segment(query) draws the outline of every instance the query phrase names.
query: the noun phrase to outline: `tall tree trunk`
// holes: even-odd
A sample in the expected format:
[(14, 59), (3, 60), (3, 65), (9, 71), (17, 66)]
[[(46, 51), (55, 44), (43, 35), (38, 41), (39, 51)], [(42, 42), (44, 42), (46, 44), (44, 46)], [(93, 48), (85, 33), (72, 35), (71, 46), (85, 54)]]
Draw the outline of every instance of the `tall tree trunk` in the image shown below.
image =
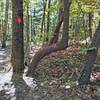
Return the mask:
[(2, 27), (2, 21), (0, 19), (0, 33), (1, 35)]
[(8, 19), (8, 12), (9, 4), (9, 0), (6, 0), (6, 3), (5, 14), (4, 27), (3, 37), (2, 44), (2, 48), (6, 48), (6, 37), (7, 31)]
[(29, 25), (30, 27), (29, 18), (30, 18), (29, 13), (29, 4), (27, 4), (27, 10), (26, 23), (26, 47), (25, 51), (27, 52), (28, 47), (29, 49), (30, 36), (30, 30)]
[[(59, 12), (57, 24), (55, 28), (55, 30), (52, 37), (51, 38), (49, 42), (49, 45), (51, 45), (55, 43), (57, 43), (59, 36), (60, 29), (63, 21), (63, 8), (59, 8)], [(62, 2), (62, 0), (60, 0), (59, 3), (60, 5)]]
[(91, 41), (92, 39), (92, 22), (93, 14), (91, 13), (87, 14), (89, 15), (89, 28), (88, 26), (89, 30), (89, 35)]
[(45, 13), (47, 2), (47, 0), (43, 0), (43, 15), (41, 25), (41, 33), (45, 32)]
[(31, 35), (31, 41), (32, 43), (33, 31), (33, 17), (31, 12), (31, 33), (30, 31)]
[[(35, 28), (35, 23), (33, 23), (33, 34), (36, 35)], [(33, 17), (37, 16), (36, 15), (36, 9), (34, 7), (34, 16)]]
[(23, 0), (12, 0), (12, 57), (11, 61), (12, 59), (13, 71), (15, 73), (22, 73), (24, 68), (24, 48), (23, 44), (24, 46), (23, 41)]
[[(50, 28), (50, 12), (48, 12), (47, 17), (47, 33), (46, 40), (48, 43), (49, 36), (48, 35)], [(50, 9), (51, 1), (52, 0), (48, 0), (48, 9)]]
[(34, 9), (34, 14), (31, 13), (31, 41), (33, 41), (33, 39), (32, 39), (35, 34), (36, 36), (35, 28), (35, 24), (33, 18), (34, 16), (35, 18), (36, 12), (35, 7)]
[(27, 10), (26, 23), (26, 30), (27, 28), (26, 33), (26, 44), (30, 43), (29, 42), (30, 37), (29, 34), (30, 34), (29, 31), (29, 5), (27, 5)]
[(52, 46), (48, 46), (45, 48), (43, 48), (38, 51), (33, 58), (32, 62), (31, 63), (27, 74), (30, 75), (34, 74), (34, 72), (36, 68), (37, 65), (42, 58), (51, 53), (56, 51), (65, 49), (68, 45), (68, 35), (69, 31), (68, 33), (69, 29), (69, 0), (64, 0), (64, 18), (63, 29), (63, 33), (61, 41), (59, 43), (51, 45)]
[[(1, 39), (2, 29), (2, 20), (0, 20), (0, 37)], [(1, 41), (0, 40), (0, 42), (1, 42)]]
[(98, 49), (100, 45), (100, 21), (99, 24), (95, 33), (92, 41), (91, 47), (88, 51), (87, 49), (87, 54), (85, 60), (83, 67), (82, 65), (83, 68), (78, 79), (78, 81), (80, 85), (87, 84), (90, 82), (90, 78), (93, 66), (94, 63), (96, 59)]
[(7, 33), (9, 34), (9, 22), (8, 24), (7, 31), (8, 29)]
[(23, 36), (23, 0), (12, 0), (12, 59), (13, 71), (12, 82), (13, 82), (16, 89), (15, 92), (16, 100), (25, 100), (27, 94), (29, 90), (28, 87), (23, 79), (24, 63), (24, 51)]
[(30, 49), (30, 32), (29, 28), (30, 30), (29, 25), (30, 27), (29, 18), (30, 18), (29, 13), (29, 4), (27, 4), (27, 10), (26, 23), (26, 38), (25, 51), (25, 58), (26, 58), (25, 60), (26, 62), (29, 55)]

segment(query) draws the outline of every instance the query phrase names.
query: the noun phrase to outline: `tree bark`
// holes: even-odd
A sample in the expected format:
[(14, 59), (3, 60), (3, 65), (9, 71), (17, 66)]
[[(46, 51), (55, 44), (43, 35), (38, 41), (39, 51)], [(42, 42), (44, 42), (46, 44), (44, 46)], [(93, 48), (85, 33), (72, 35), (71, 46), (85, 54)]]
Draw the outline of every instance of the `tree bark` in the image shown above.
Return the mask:
[(30, 27), (29, 29), (30, 24), (29, 19), (30, 19), (29, 10), (29, 4), (27, 2), (27, 6), (26, 4), (27, 8), (27, 12), (26, 21), (26, 37), (25, 50), (25, 60), (26, 62), (29, 55), (30, 49)]
[(36, 67), (41, 59), (47, 55), (53, 52), (60, 50), (66, 49), (66, 48), (68, 45), (68, 40), (69, 26), (69, 0), (64, 0), (64, 16), (63, 31), (62, 38), (60, 42), (56, 44), (50, 45), (52, 46), (48, 46), (45, 48), (43, 48), (38, 51), (33, 58), (32, 63), (30, 65), (27, 75), (31, 76), (34, 75), (34, 74)]
[[(52, 37), (51, 38), (49, 42), (49, 45), (51, 45), (55, 43), (57, 43), (59, 36), (60, 29), (63, 21), (63, 8), (59, 8), (59, 11), (57, 24), (55, 28), (55, 30)], [(60, 0), (59, 3), (60, 4), (64, 1)]]
[[(50, 29), (50, 12), (48, 12), (47, 15), (47, 33), (46, 40), (48, 43), (49, 38), (48, 34)], [(48, 9), (50, 9), (51, 1), (52, 0), (49, 0), (48, 3)]]
[(78, 79), (79, 85), (89, 84), (90, 80), (91, 73), (92, 71), (93, 65), (96, 59), (98, 49), (100, 45), (100, 21), (99, 24), (93, 38), (90, 49), (88, 51), (87, 49), (87, 54), (85, 60), (85, 61), (82, 67), (83, 67), (83, 68)]
[(59, 35), (59, 32), (63, 21), (63, 17), (62, 15), (58, 23), (57, 24), (56, 28), (55, 29), (54, 33), (49, 42), (49, 45), (51, 45), (55, 43), (57, 43)]
[(27, 10), (26, 23), (26, 30), (27, 28), (26, 33), (26, 43), (28, 44), (30, 40), (30, 36), (29, 33), (30, 35), (29, 24), (30, 24), (29, 21), (30, 16), (29, 15), (29, 4), (27, 4)]
[(89, 35), (91, 41), (92, 39), (92, 22), (93, 14), (91, 13), (89, 13), (89, 28), (88, 26), (89, 30)]
[(22, 73), (24, 68), (24, 48), (23, 44), (24, 46), (23, 41), (23, 0), (12, 0), (12, 59), (11, 57), (13, 68), (13, 72), (16, 73)]
[(34, 37), (36, 35), (35, 28), (35, 24), (33, 18), (34, 17), (36, 16), (36, 8), (34, 8), (34, 14), (31, 13), (31, 41), (33, 41), (32, 37), (33, 39), (33, 35)]

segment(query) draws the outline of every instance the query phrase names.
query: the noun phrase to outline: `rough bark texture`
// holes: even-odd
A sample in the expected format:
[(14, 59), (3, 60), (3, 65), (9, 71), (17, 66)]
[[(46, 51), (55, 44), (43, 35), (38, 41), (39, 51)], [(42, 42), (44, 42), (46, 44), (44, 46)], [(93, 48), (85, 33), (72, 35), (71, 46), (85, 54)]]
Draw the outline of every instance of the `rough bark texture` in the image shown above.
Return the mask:
[(12, 59), (13, 71), (12, 82), (13, 82), (16, 89), (15, 92), (16, 100), (25, 100), (25, 96), (26, 96), (29, 90), (28, 91), (28, 86), (26, 84), (23, 79), (23, 78), (22, 74), (23, 76), (24, 66), (24, 53), (23, 38), (23, 0), (12, 0), (12, 23), (13, 21), (12, 26)]
[(31, 75), (35, 73), (34, 72), (35, 70), (37, 65), (42, 58), (51, 53), (56, 51), (65, 49), (68, 45), (68, 35), (69, 31), (68, 33), (69, 29), (69, 0), (64, 0), (64, 16), (63, 31), (62, 38), (60, 42), (56, 44), (54, 44), (45, 48), (42, 49), (37, 52), (33, 58), (32, 63), (31, 62), (30, 67), (28, 71), (27, 75)]
[(24, 68), (24, 55), (23, 40), (23, 0), (12, 0), (12, 13), (13, 11), (12, 18), (12, 23), (13, 21), (12, 26), (12, 61), (13, 69), (14, 73), (22, 73)]
[(80, 74), (78, 81), (80, 85), (88, 84), (90, 82), (90, 78), (93, 66), (94, 63), (96, 59), (98, 49), (100, 45), (100, 21), (99, 24), (95, 33), (92, 41), (91, 47), (88, 51), (87, 49), (87, 53), (85, 61), (83, 65), (83, 68)]

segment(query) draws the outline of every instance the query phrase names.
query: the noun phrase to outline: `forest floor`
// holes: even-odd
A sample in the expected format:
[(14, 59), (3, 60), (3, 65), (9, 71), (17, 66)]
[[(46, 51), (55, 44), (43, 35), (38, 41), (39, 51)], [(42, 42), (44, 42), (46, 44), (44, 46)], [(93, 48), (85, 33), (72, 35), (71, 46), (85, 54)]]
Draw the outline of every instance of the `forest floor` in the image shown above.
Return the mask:
[[(68, 49), (61, 51), (56, 52), (49, 55), (42, 59), (36, 69), (35, 76), (34, 74), (33, 84), (31, 81), (27, 80), (25, 80), (26, 77), (24, 76), (23, 78), (25, 82), (29, 88), (27, 88), (25, 86), (23, 82), (19, 82), (19, 88), (23, 91), (24, 91), (24, 89), (27, 93), (22, 96), (24, 97), (20, 99), (20, 98), (17, 100), (100, 100), (100, 56), (98, 56), (95, 64), (94, 65), (93, 71), (91, 77), (91, 81), (94, 81), (94, 83), (90, 85), (81, 87), (79, 87), (76, 81), (80, 71), (82, 69), (81, 66), (84, 61), (84, 56), (86, 52), (84, 49), (77, 47), (69, 47)], [(5, 50), (4, 50), (0, 48), (0, 89), (0, 100), (10, 100), (15, 100), (16, 95), (14, 95), (15, 89), (13, 84), (11, 81), (12, 71), (9, 71), (9, 68), (10, 67), (6, 67), (6, 70), (4, 70), (6, 65), (10, 65), (8, 64), (10, 61), (10, 56), (11, 52), (9, 47)], [(10, 79), (7, 81), (2, 82), (2, 76), (5, 81), (5, 77), (4, 76), (5, 73)], [(7, 99), (8, 95), (10, 95), (10, 98)], [(2, 73), (4, 71), (6, 72), (3, 74)], [(14, 98), (12, 99), (11, 98), (12, 96)], [(10, 88), (10, 92), (8, 91)], [(35, 49), (34, 46), (33, 49)], [(29, 82), (30, 84), (30, 85), (28, 84)], [(10, 72), (10, 75), (9, 73), (8, 72)], [(12, 92), (11, 90), (12, 87)], [(98, 81), (95, 81), (96, 80)], [(26, 90), (27, 89), (27, 92)], [(21, 95), (21, 92), (20, 93)], [(9, 76), (8, 75), (9, 74)]]

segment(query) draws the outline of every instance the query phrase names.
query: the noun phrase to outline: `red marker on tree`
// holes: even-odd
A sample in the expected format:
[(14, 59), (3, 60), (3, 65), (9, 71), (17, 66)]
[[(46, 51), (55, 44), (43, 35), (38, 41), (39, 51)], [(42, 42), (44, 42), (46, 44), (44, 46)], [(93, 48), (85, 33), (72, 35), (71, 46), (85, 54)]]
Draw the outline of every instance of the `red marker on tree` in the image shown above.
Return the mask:
[(20, 16), (17, 18), (17, 23), (20, 24), (22, 23), (22, 20)]

